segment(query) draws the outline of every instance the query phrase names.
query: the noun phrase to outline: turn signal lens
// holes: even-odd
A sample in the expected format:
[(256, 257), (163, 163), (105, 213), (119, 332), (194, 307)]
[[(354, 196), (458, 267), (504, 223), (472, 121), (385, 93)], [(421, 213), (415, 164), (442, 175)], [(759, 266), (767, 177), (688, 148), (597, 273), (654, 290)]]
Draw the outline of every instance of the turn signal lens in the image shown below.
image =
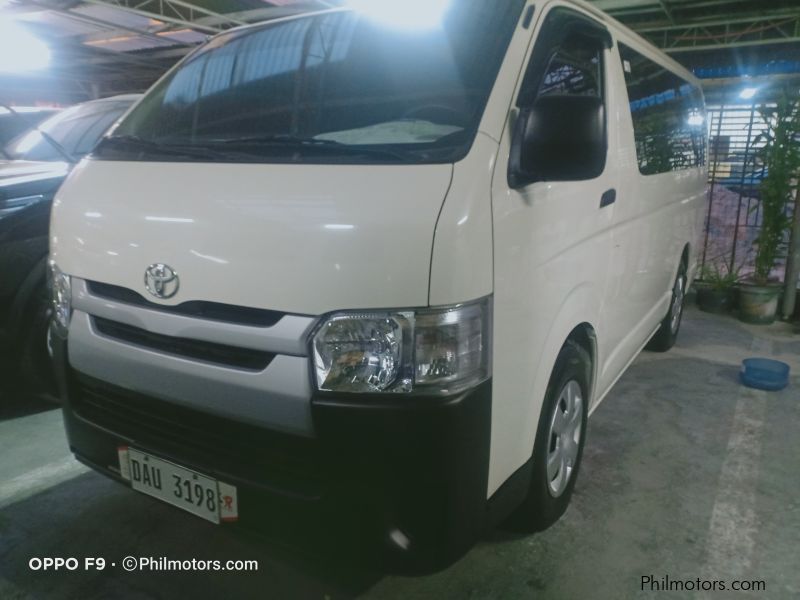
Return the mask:
[(63, 338), (67, 338), (72, 309), (71, 304), (71, 278), (60, 270), (56, 264), (51, 262), (50, 267), (51, 289), (51, 299), (53, 310), (52, 322), (56, 333)]

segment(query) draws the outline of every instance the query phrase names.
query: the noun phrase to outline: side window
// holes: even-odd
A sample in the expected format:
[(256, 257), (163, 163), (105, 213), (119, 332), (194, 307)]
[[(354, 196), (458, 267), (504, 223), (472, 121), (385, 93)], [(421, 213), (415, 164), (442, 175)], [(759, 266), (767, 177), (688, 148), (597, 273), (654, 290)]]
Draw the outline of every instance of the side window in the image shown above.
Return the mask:
[(537, 92), (537, 97), (548, 95), (576, 95), (602, 97), (602, 49), (598, 47), (581, 42), (580, 38), (568, 38), (557, 47), (545, 72)]
[(706, 164), (706, 132), (705, 113), (702, 91), (674, 73), (623, 44), (619, 44), (620, 53), (631, 110), (639, 169), (644, 176), (697, 167)]
[(517, 102), (519, 114), (515, 127), (509, 161), (508, 181), (511, 188), (519, 188), (540, 181), (581, 181), (595, 179), (604, 173), (608, 149), (605, 98), (603, 79), (605, 50), (612, 45), (611, 36), (601, 24), (573, 10), (558, 7), (548, 13), (535, 43)]
[(556, 8), (548, 14), (535, 45), (528, 67), (518, 101), (518, 107), (529, 107), (539, 98), (547, 96), (588, 96), (603, 99), (603, 55), (608, 34), (603, 26), (569, 9)]

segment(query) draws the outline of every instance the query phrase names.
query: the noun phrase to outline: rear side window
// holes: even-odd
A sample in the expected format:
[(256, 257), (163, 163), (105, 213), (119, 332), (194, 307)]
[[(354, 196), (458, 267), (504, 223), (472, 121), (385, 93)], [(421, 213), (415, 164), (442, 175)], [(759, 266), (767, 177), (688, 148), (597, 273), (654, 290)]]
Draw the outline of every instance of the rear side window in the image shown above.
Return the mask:
[(701, 90), (672, 72), (621, 43), (619, 47), (630, 104), (639, 169), (644, 176), (697, 167), (706, 164), (706, 132), (705, 109)]

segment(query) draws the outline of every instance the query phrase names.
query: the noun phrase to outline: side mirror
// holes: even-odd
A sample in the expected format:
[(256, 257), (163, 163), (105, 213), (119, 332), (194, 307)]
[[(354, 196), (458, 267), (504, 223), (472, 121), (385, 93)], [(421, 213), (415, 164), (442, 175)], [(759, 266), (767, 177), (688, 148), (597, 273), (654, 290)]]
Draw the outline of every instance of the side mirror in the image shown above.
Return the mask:
[(607, 150), (604, 107), (601, 99), (588, 96), (560, 96), (554, 95), (538, 98), (532, 107), (521, 110), (516, 125), (512, 144), (509, 168), (509, 183), (512, 188), (519, 188), (538, 181), (575, 181), (592, 179), (601, 175), (605, 167)]

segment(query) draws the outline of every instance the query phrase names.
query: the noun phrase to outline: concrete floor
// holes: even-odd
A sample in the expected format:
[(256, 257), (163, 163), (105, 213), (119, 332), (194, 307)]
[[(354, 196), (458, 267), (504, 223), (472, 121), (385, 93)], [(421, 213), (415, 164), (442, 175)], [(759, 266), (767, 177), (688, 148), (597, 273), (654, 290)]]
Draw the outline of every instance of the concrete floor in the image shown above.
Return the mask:
[[(582, 470), (571, 507), (562, 521), (542, 535), (523, 537), (497, 532), (446, 572), (423, 578), (381, 577), (238, 536), (138, 494), (89, 471), (73, 461), (67, 449), (59, 411), (44, 403), (20, 397), (0, 397), (0, 595), (1, 599), (204, 598), (470, 598), (615, 599), (656, 597), (729, 598), (800, 598), (800, 434), (800, 338), (783, 325), (761, 328), (744, 326), (732, 318), (706, 315), (689, 309), (678, 346), (667, 355), (643, 354), (592, 417)], [(118, 562), (127, 555), (192, 559), (258, 559), (258, 573), (125, 573)], [(767, 591), (756, 594), (661, 594), (639, 590), (642, 575), (680, 579), (765, 580)], [(772, 355), (791, 363), (794, 376), (791, 388), (771, 395), (741, 388), (737, 380), (739, 360), (754, 355)], [(119, 564), (101, 572), (35, 573), (27, 567), (30, 557), (102, 557)]]

